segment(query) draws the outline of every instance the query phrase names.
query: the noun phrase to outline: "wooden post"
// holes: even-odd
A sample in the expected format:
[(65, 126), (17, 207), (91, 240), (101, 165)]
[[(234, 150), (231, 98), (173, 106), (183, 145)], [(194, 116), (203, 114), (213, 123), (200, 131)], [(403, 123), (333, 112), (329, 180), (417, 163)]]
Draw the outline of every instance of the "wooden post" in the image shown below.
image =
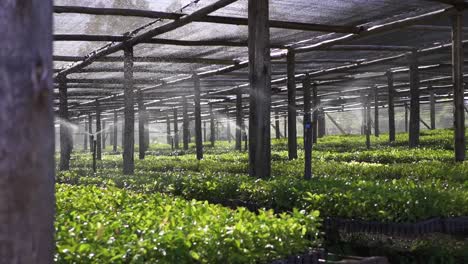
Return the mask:
[(420, 121), (420, 115), (419, 92), (419, 74), (417, 56), (417, 52), (413, 52), (409, 57), (410, 71), (409, 70), (410, 76), (410, 114), (409, 137), (409, 147), (412, 148), (419, 146)]
[(366, 135), (367, 118), (366, 117), (366, 103), (365, 96), (362, 92), (361, 95), (361, 106), (362, 104), (361, 113), (361, 135)]
[(380, 133), (379, 128), (379, 107), (378, 88), (377, 86), (374, 86), (373, 92), (374, 91), (373, 95), (374, 97), (374, 135), (378, 138)]
[(269, 0), (248, 0), (248, 20), (249, 36), (248, 40), (249, 52), (249, 69), (250, 91), (249, 143), (249, 167), (251, 176), (259, 178), (266, 178), (270, 176), (271, 164), (271, 137), (270, 132), (271, 84), (270, 38), (269, 25)]
[[(200, 81), (198, 75), (194, 75), (193, 77), (194, 81), (195, 97), (195, 108), (194, 112), (195, 116), (195, 139), (196, 147), (197, 159), (199, 160), (203, 159), (203, 143), (201, 127), (201, 109), (200, 100), (201, 102), (200, 93)], [(206, 123), (204, 123), (205, 127), (205, 135), (206, 133)]]
[(173, 109), (174, 125), (174, 133), (173, 137), (174, 145), (175, 149), (179, 149), (179, 138), (178, 121), (178, 113), (177, 108), (175, 108)]
[[(433, 130), (436, 128), (435, 119), (435, 103), (436, 103), (434, 91), (430, 91), (429, 93), (430, 101), (430, 129)], [(430, 85), (428, 88), (430, 87), (431, 89)]]
[(145, 153), (146, 149), (145, 144), (146, 143), (145, 136), (145, 107), (143, 103), (143, 95), (140, 89), (138, 89), (137, 94), (138, 115), (138, 129), (139, 149), (139, 159), (142, 160), (145, 158)]
[(84, 134), (83, 132), (84, 138), (83, 137), (84, 142), (84, 146), (83, 150), (86, 152), (88, 149), (88, 134), (86, 133), (88, 130), (88, 124), (85, 118), (84, 123)]
[(288, 154), (289, 160), (297, 159), (297, 138), (296, 117), (297, 113), (296, 106), (296, 95), (295, 72), (295, 55), (293, 50), (289, 48), (287, 56), (287, 76), (288, 106)]
[(96, 150), (96, 156), (97, 160), (101, 160), (102, 158), (102, 137), (101, 118), (101, 112), (100, 105), (98, 100), (95, 101), (96, 113), (96, 145), (97, 143)]
[(409, 108), (407, 103), (405, 101), (404, 105), (405, 111), (405, 132), (408, 132), (408, 118), (409, 120), (408, 116), (409, 118), (408, 108)]
[(225, 110), (226, 114), (226, 134), (228, 142), (231, 143), (231, 134), (230, 119), (229, 110), (227, 106), (226, 106)]
[[(455, 157), (455, 161), (465, 161), (465, 149), (466, 147), (465, 130), (464, 95), (464, 85), (463, 80), (464, 58), (463, 33), (463, 12), (462, 3), (459, 9), (457, 5), (457, 12), (452, 17), (452, 72), (454, 87), (454, 135)], [(463, 3), (463, 1), (459, 2)]]
[(320, 98), (318, 96), (318, 88), (316, 83), (314, 82), (312, 85), (313, 100), (313, 104), (312, 123), (313, 143), (315, 144), (317, 143), (318, 133), (318, 118), (320, 102)]
[(93, 150), (93, 144), (92, 146), (94, 138), (93, 134), (92, 119), (92, 117), (90, 113), (88, 116), (88, 129), (89, 139), (90, 151), (92, 154)]
[(134, 129), (135, 123), (134, 102), (133, 79), (133, 69), (134, 65), (133, 60), (133, 47), (129, 46), (124, 48), (124, 117), (124, 128), (123, 135), (124, 139), (123, 150), (123, 173), (127, 175), (134, 175)]
[(117, 146), (118, 130), (117, 126), (118, 120), (117, 111), (114, 111), (114, 116), (113, 125), (114, 123), (113, 130), (113, 151), (114, 153), (117, 152)]
[(304, 103), (304, 146), (305, 156), (304, 177), (306, 180), (310, 180), (312, 176), (312, 146), (313, 142), (311, 114), (311, 87), (310, 78), (307, 74), (303, 81)]
[(370, 140), (371, 130), (371, 117), (370, 119), (371, 113), (371, 108), (370, 104), (371, 100), (371, 94), (370, 94), (363, 100), (365, 100), (366, 114), (366, 124), (365, 128), (366, 132), (366, 145), (367, 149), (370, 149), (371, 144)]
[(280, 134), (281, 136), (280, 129), (279, 117), (279, 113), (278, 109), (275, 109), (275, 133), (276, 139), (280, 139)]
[(106, 129), (106, 121), (104, 120), (102, 120), (102, 152), (105, 151), (106, 145), (107, 134)]
[(241, 151), (242, 147), (242, 125), (243, 121), (242, 102), (242, 91), (240, 88), (236, 90), (236, 140), (235, 149)]
[(60, 162), (59, 169), (62, 171), (69, 170), (70, 166), (70, 158), (73, 146), (73, 141), (72, 132), (70, 126), (66, 123), (69, 120), (68, 115), (67, 85), (66, 79), (62, 77), (59, 81), (59, 112), (61, 120), (60, 121)]
[(388, 94), (388, 110), (389, 138), (389, 142), (394, 142), (395, 140), (395, 116), (394, 103), (394, 99), (395, 91), (393, 85), (394, 81), (393, 80), (393, 74), (391, 71), (387, 71), (386, 76), (387, 74)]
[(183, 96), (183, 138), (183, 148), (184, 150), (188, 150), (189, 146), (189, 124), (188, 109), (187, 100), (185, 96)]
[(210, 123), (210, 138), (211, 146), (213, 147), (215, 146), (216, 132), (215, 122), (214, 118), (213, 107), (211, 103), (209, 105)]
[(207, 140), (207, 132), (206, 134), (207, 130), (206, 125), (206, 121), (203, 121), (203, 142), (206, 142)]
[(170, 119), (169, 114), (166, 113), (166, 128), (167, 140), (167, 144), (172, 145), (172, 139), (171, 132)]

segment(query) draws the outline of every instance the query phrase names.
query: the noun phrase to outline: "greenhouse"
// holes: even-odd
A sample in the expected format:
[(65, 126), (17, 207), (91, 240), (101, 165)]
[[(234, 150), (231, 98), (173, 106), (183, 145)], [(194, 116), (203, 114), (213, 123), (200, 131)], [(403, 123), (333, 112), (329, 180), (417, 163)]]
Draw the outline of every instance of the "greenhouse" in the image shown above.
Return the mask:
[(466, 160), (465, 117), (468, 112), (468, 100), (464, 87), (464, 46), (468, 44), (468, 2), (458, 0), (142, 0), (12, 0), (0, 2), (0, 202), (0, 263), (263, 263), (267, 264), (370, 263), (468, 263), (468, 164)]

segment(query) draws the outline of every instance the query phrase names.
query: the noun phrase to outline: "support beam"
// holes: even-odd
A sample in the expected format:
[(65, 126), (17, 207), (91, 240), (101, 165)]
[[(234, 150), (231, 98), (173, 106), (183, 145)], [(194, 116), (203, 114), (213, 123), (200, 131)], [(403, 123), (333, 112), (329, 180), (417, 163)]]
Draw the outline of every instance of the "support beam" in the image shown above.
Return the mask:
[(271, 171), (271, 145), (270, 132), (271, 84), (271, 69), (270, 46), (269, 17), (269, 0), (248, 0), (249, 58), (250, 101), (249, 136), (249, 172), (252, 177), (263, 178), (269, 178)]
[(288, 131), (287, 127), (288, 123), (287, 119), (287, 115), (285, 115), (283, 119), (284, 119), (283, 125), (284, 137), (285, 138), (289, 137), (288, 136)]
[(189, 146), (189, 136), (190, 138), (189, 131), (189, 126), (188, 107), (187, 100), (186, 96), (183, 96), (183, 103), (182, 101), (183, 107), (183, 148), (184, 150), (188, 150)]
[(95, 108), (96, 114), (96, 159), (98, 160), (102, 160), (102, 136), (101, 117), (101, 111), (100, 104), (98, 100), (96, 100)]
[(88, 116), (88, 131), (90, 150), (91, 154), (93, 151), (93, 144), (94, 138), (93, 134), (92, 117), (90, 113)]
[(317, 143), (318, 133), (318, 120), (320, 103), (320, 99), (318, 96), (318, 89), (317, 84), (315, 81), (312, 85), (313, 100), (313, 104), (312, 123), (312, 129), (313, 137), (312, 135), (313, 141), (313, 143), (315, 144)]
[(365, 100), (366, 110), (366, 124), (365, 128), (366, 132), (366, 145), (367, 149), (370, 149), (371, 145), (370, 139), (371, 131), (371, 108), (370, 104), (371, 100), (371, 94), (370, 94), (363, 100)]
[(297, 136), (296, 117), (297, 113), (296, 104), (296, 93), (295, 70), (295, 55), (293, 50), (289, 48), (287, 56), (287, 82), (288, 104), (288, 152), (289, 160), (297, 159)]
[(374, 135), (377, 137), (379, 137), (380, 132), (379, 127), (379, 102), (378, 91), (378, 87), (376, 86), (375, 85), (373, 90), (374, 104)]
[(106, 145), (107, 134), (106, 127), (106, 121), (104, 120), (102, 120), (102, 148), (102, 152), (105, 151)]
[(395, 91), (393, 86), (394, 82), (393, 78), (393, 74), (390, 70), (385, 74), (387, 75), (388, 93), (388, 115), (389, 135), (389, 141), (390, 143), (395, 141), (395, 133), (396, 135), (395, 126), (395, 116), (394, 103), (394, 99)]
[(275, 133), (276, 139), (280, 139), (281, 134), (280, 132), (279, 117), (279, 113), (278, 109), (275, 109)]
[(307, 74), (303, 81), (304, 103), (304, 144), (305, 159), (304, 160), (305, 163), (304, 168), (304, 179), (310, 180), (312, 176), (312, 146), (313, 142), (312, 135), (311, 107), (311, 83), (310, 79)]
[(137, 95), (138, 115), (138, 129), (139, 149), (139, 159), (142, 160), (145, 158), (145, 153), (146, 149), (145, 142), (145, 107), (143, 101), (143, 94), (140, 89), (139, 91), (138, 89)]
[[(197, 160), (199, 160), (203, 159), (203, 144), (201, 122), (201, 108), (200, 103), (201, 99), (200, 94), (200, 81), (198, 76), (194, 75), (193, 77), (195, 94), (195, 111), (195, 136), (196, 150)], [(206, 128), (205, 126), (205, 130), (206, 132)]]
[(207, 132), (206, 134), (207, 130), (206, 125), (206, 121), (204, 121), (203, 124), (203, 142), (206, 142), (207, 140)]
[(211, 147), (213, 147), (215, 146), (216, 134), (215, 119), (213, 111), (213, 106), (210, 102), (209, 106), (210, 124), (210, 137)]
[(85, 132), (88, 131), (88, 124), (85, 118), (84, 123), (84, 131), (83, 135), (84, 135), (83, 141), (84, 139), (84, 143), (83, 147), (84, 146), (83, 150), (86, 152), (88, 149), (88, 134)]
[(405, 132), (408, 133), (409, 127), (408, 128), (409, 122), (409, 108), (408, 103), (405, 102), (404, 104), (405, 116), (405, 121), (404, 119), (405, 125)]
[(116, 153), (117, 151), (118, 131), (118, 127), (117, 126), (118, 120), (117, 111), (114, 111), (113, 128), (113, 152)]
[(123, 149), (123, 173), (126, 175), (134, 175), (134, 123), (135, 119), (134, 106), (133, 74), (133, 47), (127, 46), (124, 50), (124, 76), (125, 80), (124, 85), (124, 121), (123, 142), (124, 140)]
[[(464, 59), (463, 34), (463, 9), (459, 9), (452, 17), (452, 69), (454, 89), (453, 97), (454, 95), (454, 131), (455, 160), (458, 162), (465, 160), (466, 145), (465, 132), (464, 94), (464, 85), (463, 81)], [(454, 1), (458, 4), (459, 3), (461, 4), (465, 1)]]
[(175, 149), (179, 149), (179, 136), (178, 119), (178, 113), (177, 108), (173, 108), (174, 128), (173, 139), (174, 143), (174, 147)]
[(69, 119), (68, 109), (67, 88), (67, 83), (65, 78), (61, 78), (59, 81), (59, 100), (60, 104), (59, 104), (60, 126), (60, 163), (59, 168), (62, 172), (70, 169), (70, 158), (73, 146), (73, 140), (72, 133), (69, 123), (68, 125)]
[(171, 132), (171, 128), (169, 114), (166, 113), (166, 132), (167, 136), (166, 141), (167, 139), (167, 144), (171, 145), (173, 144), (172, 139)]
[(420, 114), (419, 91), (419, 77), (418, 60), (416, 52), (413, 52), (409, 57), (410, 70), (409, 75), (410, 73), (410, 114), (409, 137), (409, 147), (412, 148), (419, 146), (420, 122)]
[(235, 142), (236, 140), (235, 148), (236, 150), (241, 151), (242, 147), (242, 125), (243, 121), (242, 102), (242, 90), (237, 88), (236, 93), (236, 137)]
[(340, 132), (341, 134), (345, 135), (347, 134), (345, 130), (340, 126), (338, 122), (337, 123), (335, 119), (334, 121), (334, 118), (327, 113), (325, 113), (325, 114)]
[(434, 91), (430, 91), (429, 93), (430, 101), (430, 129), (433, 130), (436, 128), (435, 119), (435, 103), (436, 103)]

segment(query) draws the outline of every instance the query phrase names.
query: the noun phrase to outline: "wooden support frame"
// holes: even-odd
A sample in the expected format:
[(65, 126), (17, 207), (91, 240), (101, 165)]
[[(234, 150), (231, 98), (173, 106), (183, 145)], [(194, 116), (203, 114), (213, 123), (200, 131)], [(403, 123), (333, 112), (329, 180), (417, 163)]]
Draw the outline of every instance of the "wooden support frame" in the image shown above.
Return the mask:
[(365, 129), (366, 133), (366, 148), (369, 149), (371, 148), (371, 142), (370, 138), (371, 132), (371, 108), (370, 104), (372, 95), (370, 94), (366, 96), (365, 96), (366, 114), (366, 119), (365, 117), (366, 123)]
[(102, 133), (103, 133), (101, 125), (101, 110), (99, 100), (96, 100), (95, 103), (95, 107), (96, 115), (95, 113), (96, 125), (96, 159), (98, 160), (102, 160)]
[(239, 151), (241, 151), (242, 147), (242, 126), (243, 122), (242, 97), (242, 90), (237, 88), (236, 93), (236, 124), (235, 149)]
[(393, 74), (391, 71), (387, 71), (386, 75), (387, 77), (388, 100), (388, 117), (389, 137), (389, 142), (391, 143), (395, 141), (396, 130), (395, 127), (395, 109), (394, 102), (395, 90), (393, 86), (394, 84)]
[(179, 135), (178, 118), (178, 111), (176, 107), (174, 107), (173, 110), (173, 137), (174, 147), (175, 149), (179, 149)]
[[(465, 160), (466, 150), (465, 127), (464, 98), (464, 84), (463, 80), (464, 60), (463, 33), (463, 9), (459, 9), (452, 17), (452, 69), (454, 89), (453, 88), (454, 116), (454, 131), (455, 161), (460, 162)], [(453, 1), (461, 4), (465, 1)]]
[(85, 132), (88, 131), (88, 124), (86, 118), (84, 120), (84, 131), (83, 136), (84, 134), (83, 141), (83, 150), (86, 152), (88, 149), (88, 134)]
[(296, 105), (296, 91), (295, 68), (295, 54), (293, 50), (289, 48), (287, 56), (287, 83), (288, 105), (288, 154), (289, 160), (297, 159), (297, 135), (296, 118), (297, 114)]
[(171, 145), (173, 144), (172, 140), (171, 131), (171, 126), (170, 121), (169, 114), (166, 113), (166, 136), (167, 136), (166, 138), (167, 144)]
[(435, 95), (434, 91), (428, 88), (428, 89), (432, 91), (429, 92), (430, 102), (430, 129), (432, 130), (436, 129), (435, 114), (435, 106), (436, 102)]
[(280, 139), (281, 135), (280, 128), (279, 122), (280, 124), (279, 117), (279, 113), (278, 109), (275, 109), (275, 128), (274, 126), (275, 130), (275, 135), (276, 139)]
[(60, 122), (60, 159), (59, 170), (65, 171), (70, 169), (70, 160), (71, 154), (73, 147), (73, 140), (71, 128), (68, 126), (70, 125), (65, 123), (69, 121), (68, 105), (67, 92), (67, 82), (65, 78), (61, 78), (59, 81), (59, 114), (61, 119)]
[(210, 123), (210, 137), (211, 147), (214, 147), (215, 145), (216, 137), (216, 133), (215, 118), (213, 110), (213, 104), (211, 103), (209, 103), (209, 107)]
[[(203, 143), (201, 122), (201, 107), (200, 103), (201, 99), (200, 94), (200, 81), (198, 76), (197, 75), (193, 75), (194, 86), (195, 94), (194, 100), (195, 106), (194, 104), (195, 110), (194, 109), (195, 117), (195, 134), (196, 152), (197, 160), (199, 160), (203, 159)], [(205, 139), (206, 137), (206, 123), (204, 123), (205, 128), (204, 133), (205, 131)]]
[(113, 113), (113, 152), (115, 153), (117, 152), (118, 142), (118, 128), (117, 126), (118, 122), (118, 118), (117, 111), (114, 110)]
[(124, 76), (125, 80), (124, 85), (124, 119), (123, 142), (123, 173), (127, 175), (134, 175), (134, 122), (135, 118), (134, 107), (133, 74), (133, 47), (126, 46), (124, 50)]
[(373, 89), (374, 105), (374, 133), (375, 137), (379, 137), (380, 133), (379, 124), (379, 101), (378, 86), (374, 85)]
[(409, 129), (408, 124), (409, 126), (409, 108), (407, 103), (405, 101), (404, 105), (405, 115), (404, 123), (405, 122), (404, 126), (405, 130), (406, 134), (407, 133)]
[(313, 132), (311, 112), (311, 82), (310, 78), (307, 74), (302, 83), (304, 95), (304, 118), (303, 122), (304, 130), (304, 156), (305, 154), (304, 163), (304, 179), (310, 180), (312, 176), (312, 154), (313, 136)]
[(184, 96), (182, 97), (183, 111), (183, 148), (184, 150), (188, 150), (189, 146), (189, 139), (190, 137), (189, 132), (190, 134), (189, 127), (189, 122), (188, 109), (188, 105), (186, 96)]
[(320, 103), (320, 99), (318, 96), (318, 90), (317, 83), (315, 82), (313, 82), (312, 86), (313, 102), (312, 121), (313, 144), (315, 144), (317, 143), (318, 133), (318, 119)]
[(88, 116), (88, 129), (89, 143), (90, 149), (89, 147), (91, 154), (93, 151), (93, 141), (94, 137), (93, 135), (92, 116), (90, 113)]
[(409, 147), (414, 148), (419, 145), (420, 123), (420, 114), (419, 91), (419, 81), (418, 56), (416, 52), (412, 52), (408, 57), (410, 70), (409, 75), (410, 73), (410, 113), (409, 136)]
[(249, 136), (249, 172), (252, 177), (263, 178), (269, 178), (271, 171), (271, 148), (270, 133), (271, 85), (271, 69), (269, 19), (269, 0), (248, 0), (249, 58), (250, 101)]
[(146, 112), (145, 106), (143, 102), (143, 94), (140, 88), (137, 92), (138, 117), (138, 129), (139, 149), (139, 159), (141, 160), (145, 159), (146, 146), (145, 137), (145, 114), (146, 116), (145, 110)]
[(107, 136), (106, 125), (106, 121), (104, 120), (101, 121), (102, 127), (102, 152), (105, 151), (106, 145)]

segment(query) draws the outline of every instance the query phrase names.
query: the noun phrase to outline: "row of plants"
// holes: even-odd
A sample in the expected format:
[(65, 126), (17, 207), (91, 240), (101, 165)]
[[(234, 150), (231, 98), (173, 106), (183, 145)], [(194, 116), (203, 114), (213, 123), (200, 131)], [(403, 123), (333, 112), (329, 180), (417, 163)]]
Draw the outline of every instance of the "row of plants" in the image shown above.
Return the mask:
[(119, 169), (105, 169), (95, 175), (82, 170), (65, 172), (58, 175), (57, 181), (63, 183), (105, 186), (111, 184), (123, 189), (144, 193), (154, 193), (159, 192), (179, 196), (188, 199), (206, 200), (211, 202), (237, 206), (241, 205), (272, 209), (278, 212), (290, 211), (294, 208), (305, 209), (317, 209), (326, 217), (337, 217), (388, 222), (413, 222), (435, 217), (447, 217), (468, 215), (468, 188), (462, 185), (439, 180), (414, 181), (413, 179), (379, 179), (367, 180), (338, 176), (316, 177), (309, 181), (294, 177), (280, 176), (267, 180), (255, 179), (244, 174), (239, 174), (208, 172), (179, 171), (173, 172), (155, 172), (139, 171), (133, 176), (122, 175)]
[(170, 197), (160, 194), (142, 194), (110, 187), (102, 188), (94, 186), (77, 186), (58, 184), (56, 192), (57, 205), (56, 224), (56, 242), (57, 252), (55, 258), (56, 263), (237, 263), (264, 263), (305, 252), (312, 247), (320, 246), (321, 241), (318, 235), (318, 228), (320, 224), (318, 211), (293, 210), (289, 213), (276, 214), (271, 210), (259, 210), (256, 214), (243, 208), (232, 209), (203, 202)]

